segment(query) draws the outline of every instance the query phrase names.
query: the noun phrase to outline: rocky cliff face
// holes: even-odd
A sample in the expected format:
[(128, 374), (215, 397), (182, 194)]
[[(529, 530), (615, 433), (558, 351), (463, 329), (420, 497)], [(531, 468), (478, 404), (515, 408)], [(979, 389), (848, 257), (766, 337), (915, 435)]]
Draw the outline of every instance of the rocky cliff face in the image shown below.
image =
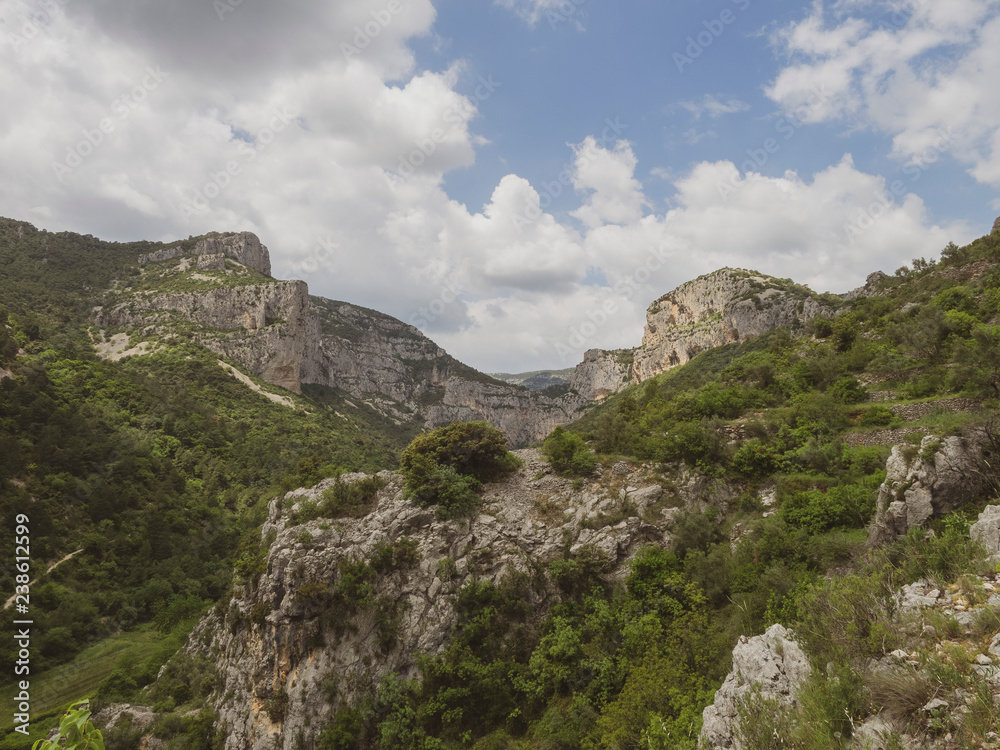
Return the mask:
[(209, 348), (240, 363), (253, 373), (278, 386), (300, 394), (303, 362), (311, 358), (316, 345), (319, 324), (309, 313), (307, 285), (300, 281), (282, 281), (238, 286), (222, 286), (201, 291), (159, 295), (137, 295), (106, 310), (99, 310), (95, 319), (99, 326), (132, 330), (150, 328), (166, 331), (178, 319), (197, 323), (204, 328), (201, 340)]
[(647, 311), (647, 320), (641, 348), (636, 351), (633, 375), (634, 382), (641, 382), (677, 365), (683, 364), (703, 350), (745, 340), (783, 326), (796, 327), (825, 311), (813, 293), (803, 287), (749, 271), (725, 268), (684, 284), (655, 301)]
[(905, 446), (894, 446), (886, 465), (887, 476), (880, 488), (877, 503), (876, 517), (869, 531), (869, 543), (882, 544), (906, 533), (909, 528), (923, 526), (932, 519), (946, 514), (966, 503), (988, 486), (987, 466), (983, 458), (983, 437), (975, 435), (968, 437), (951, 436), (942, 440), (931, 436), (923, 438), (919, 448), (907, 450)]
[(779, 707), (793, 709), (798, 706), (797, 694), (809, 676), (811, 668), (807, 657), (798, 644), (793, 634), (780, 624), (774, 624), (764, 634), (750, 638), (742, 636), (733, 651), (733, 668), (723, 684), (716, 693), (713, 704), (705, 708), (703, 714), (702, 745), (713, 750), (738, 750), (743, 747), (739, 737), (740, 715), (755, 711), (754, 700), (776, 701)]
[[(625, 465), (587, 482), (583, 490), (573, 490), (570, 481), (553, 475), (535, 450), (517, 452), (526, 464), (509, 481), (486, 486), (480, 514), (471, 520), (445, 521), (403, 499), (401, 477), (388, 471), (377, 475), (385, 482), (370, 512), (361, 518), (317, 519), (298, 524), (293, 520), (335, 483), (331, 479), (272, 500), (261, 538), (270, 543), (265, 572), (235, 589), (232, 601), (213, 611), (195, 630), (186, 649), (212, 657), (217, 666), (213, 701), (219, 720), (227, 726), (226, 750), (273, 750), (315, 746), (317, 734), (335, 711), (377, 687), (380, 675), (393, 672), (414, 677), (417, 654), (438, 652), (445, 647), (456, 618), (450, 595), (474, 576), (497, 583), (508, 569), (524, 571), (562, 555), (566, 545), (574, 555), (586, 544), (619, 569), (640, 544), (665, 540), (669, 515), (658, 513), (659, 521), (649, 522), (641, 517), (664, 493), (645, 473)], [(371, 562), (392, 547), (408, 550), (377, 570), (370, 591), (356, 607), (350, 598), (337, 599), (361, 560)], [(603, 528), (596, 519), (627, 508), (631, 517)], [(548, 594), (542, 591), (534, 605), (543, 611)], [(363, 475), (349, 475), (343, 481), (360, 481)]]
[[(306, 284), (300, 281), (264, 281), (245, 270), (227, 269), (226, 258), (264, 275), (271, 271), (267, 249), (250, 233), (201, 238), (189, 248), (183, 245), (146, 254), (140, 259), (155, 280), (152, 290), (121, 293), (115, 303), (97, 311), (95, 321), (99, 326), (150, 335), (170, 336), (179, 326), (195, 323), (199, 340), (218, 354), (228, 357), (256, 376), (299, 394), (304, 383), (337, 388), (397, 421), (428, 428), (452, 421), (484, 420), (505, 431), (512, 445), (523, 446), (547, 436), (555, 426), (566, 424), (578, 416), (589, 401), (574, 393), (555, 396), (500, 382), (460, 363), (415, 328), (387, 315), (354, 305), (309, 296)], [(157, 293), (156, 285), (163, 289), (190, 287), (192, 291)]]
[[(726, 268), (691, 281), (662, 296), (649, 307), (641, 347), (634, 350), (587, 350), (572, 379), (572, 389), (589, 400), (599, 399), (685, 363), (702, 351), (748, 339), (784, 326), (795, 329), (814, 317), (832, 312), (813, 292), (801, 286), (751, 271)], [(858, 297), (870, 293), (867, 285), (851, 294)], [(881, 275), (873, 274), (868, 280), (875, 286)]]
[(219, 269), (218, 257), (228, 257), (266, 276), (272, 275), (268, 249), (261, 244), (257, 236), (249, 232), (214, 234), (200, 239), (190, 248), (187, 243), (183, 243), (139, 256), (139, 263), (143, 265), (154, 262), (160, 262), (186, 256), (196, 256), (200, 269)]
[(571, 388), (587, 400), (601, 399), (622, 389), (632, 383), (632, 365), (634, 354), (632, 350), (606, 350), (592, 349), (585, 353), (583, 362), (577, 365), (571, 383)]

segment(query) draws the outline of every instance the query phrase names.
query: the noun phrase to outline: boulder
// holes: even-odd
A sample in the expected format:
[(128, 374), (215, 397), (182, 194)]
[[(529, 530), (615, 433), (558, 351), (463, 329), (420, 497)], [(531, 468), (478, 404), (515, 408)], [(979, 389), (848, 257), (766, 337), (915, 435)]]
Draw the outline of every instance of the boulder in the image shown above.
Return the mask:
[(810, 665), (807, 657), (794, 638), (793, 633), (779, 624), (774, 624), (762, 635), (749, 638), (741, 637), (733, 652), (733, 668), (715, 695), (714, 703), (703, 711), (702, 746), (716, 750), (720, 748), (739, 750), (741, 746), (734, 734), (741, 704), (754, 690), (759, 690), (761, 698), (778, 700), (779, 704), (793, 708), (798, 705), (796, 694), (810, 674)]

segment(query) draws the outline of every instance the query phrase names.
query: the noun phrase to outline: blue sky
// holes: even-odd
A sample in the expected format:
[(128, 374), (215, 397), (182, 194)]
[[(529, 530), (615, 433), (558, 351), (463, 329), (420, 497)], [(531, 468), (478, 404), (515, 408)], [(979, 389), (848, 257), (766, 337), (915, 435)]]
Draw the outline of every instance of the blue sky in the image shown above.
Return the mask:
[(646, 306), (679, 283), (725, 265), (753, 268), (838, 293), (859, 285), (871, 270), (891, 271), (917, 256), (934, 257), (948, 241), (965, 242), (988, 231), (1000, 209), (1000, 89), (1000, 0), (837, 0), (832, 2), (592, 0), (339, 0), (291, 0), (280, 5), (254, 0), (183, 0), (169, 5), (116, 0), (0, 0), (0, 87), (17, 106), (0, 111), (0, 214), (114, 240), (168, 240), (214, 230), (254, 230), (270, 248), (275, 276), (306, 279), (313, 293), (377, 308), (417, 326), (460, 359), (486, 371), (567, 367), (579, 362), (587, 348), (635, 346), (640, 342)]

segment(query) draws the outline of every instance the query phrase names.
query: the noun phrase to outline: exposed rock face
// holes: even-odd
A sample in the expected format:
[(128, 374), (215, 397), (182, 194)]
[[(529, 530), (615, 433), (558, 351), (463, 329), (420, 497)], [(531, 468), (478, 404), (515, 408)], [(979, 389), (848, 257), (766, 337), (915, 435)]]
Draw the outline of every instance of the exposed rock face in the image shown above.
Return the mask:
[[(211, 256), (220, 255), (230, 258), (267, 276), (271, 276), (271, 265), (267, 248), (261, 244), (258, 237), (250, 232), (238, 232), (206, 237), (199, 240), (190, 251), (182, 246), (168, 248), (139, 256), (139, 264), (164, 261), (188, 255), (201, 256)], [(199, 268), (202, 261), (199, 257)], [(217, 266), (219, 261), (212, 262)], [(224, 265), (219, 270), (224, 270)]]
[(992, 230), (994, 232), (1000, 231), (1000, 217), (998, 217), (995, 221)]
[(777, 699), (780, 705), (797, 708), (796, 694), (809, 676), (810, 670), (808, 659), (797, 643), (792, 633), (779, 624), (774, 624), (762, 635), (749, 638), (742, 636), (733, 651), (733, 668), (716, 694), (714, 702), (703, 711), (702, 743), (713, 750), (733, 748), (739, 750), (742, 746), (735, 736), (741, 703), (758, 690), (762, 699)]
[(865, 284), (843, 295), (847, 299), (854, 299), (875, 296), (886, 292), (882, 289), (881, 281), (890, 277), (883, 272), (877, 271), (868, 275)]
[[(293, 750), (301, 740), (310, 748), (334, 710), (353, 701), (377, 685), (380, 675), (393, 671), (414, 677), (417, 654), (438, 652), (445, 647), (456, 616), (449, 596), (473, 576), (498, 583), (507, 569), (524, 570), (562, 555), (565, 544), (574, 552), (588, 544), (616, 566), (624, 562), (639, 544), (663, 539), (663, 529), (634, 517), (604, 528), (582, 528), (582, 521), (623, 508), (623, 499), (592, 482), (581, 493), (572, 490), (570, 481), (553, 475), (536, 450), (519, 451), (526, 465), (507, 482), (487, 485), (480, 515), (469, 521), (437, 521), (432, 510), (420, 509), (402, 498), (402, 479), (392, 471), (379, 473), (386, 482), (371, 513), (359, 519), (318, 519), (297, 525), (287, 523), (304, 502), (318, 499), (334, 480), (326, 480), (313, 488), (297, 490), (271, 502), (261, 538), (273, 537), (264, 574), (235, 590), (228, 608), (214, 611), (196, 627), (187, 649), (212, 656), (217, 664), (216, 689), (211, 698), (220, 720), (227, 728), (226, 750)], [(343, 579), (346, 563), (370, 559), (378, 544), (390, 544), (406, 538), (416, 548), (416, 562), (381, 573), (374, 581), (370, 604), (352, 612), (345, 607), (330, 609), (330, 588)], [(268, 713), (268, 699), (287, 694), (286, 718), (276, 722)], [(379, 629), (379, 614), (399, 616), (393, 643)], [(650, 500), (662, 490), (638, 486), (633, 494)], [(322, 687), (332, 674), (336, 679), (336, 692)], [(542, 610), (547, 596), (543, 591), (534, 604)], [(539, 517), (541, 499), (546, 503), (545, 518)], [(349, 475), (345, 481), (357, 481), (362, 475)], [(626, 479), (643, 485), (636, 475)]]
[(588, 400), (600, 399), (621, 390), (632, 383), (632, 370), (633, 352), (629, 350), (608, 350), (592, 349), (585, 352), (583, 361), (576, 368), (571, 383), (571, 388)]
[(361, 399), (376, 393), (395, 403), (384, 403), (380, 406), (400, 420), (411, 418), (418, 411), (427, 427), (461, 420), (482, 419), (505, 431), (512, 445), (522, 446), (543, 438), (555, 427), (572, 421), (587, 404), (587, 400), (572, 394), (556, 397), (501, 382), (461, 364), (415, 328), (387, 315), (346, 303), (313, 298), (313, 308), (320, 321), (322, 336), (315, 358), (306, 365), (302, 382), (339, 387)]
[[(202, 342), (215, 352), (230, 357), (269, 382), (297, 393), (301, 392), (302, 363), (311, 358), (318, 342), (319, 322), (309, 315), (308, 285), (300, 281), (280, 281), (270, 283), (216, 288), (204, 291), (156, 296), (136, 296), (108, 310), (100, 310), (96, 318), (97, 325), (135, 329), (169, 324), (176, 316), (218, 331), (204, 335)], [(233, 330), (228, 336), (220, 331)]]
[(802, 287), (753, 272), (726, 268), (684, 284), (655, 301), (647, 310), (647, 320), (641, 348), (636, 351), (633, 369), (634, 381), (641, 382), (675, 366), (683, 364), (702, 351), (763, 334), (782, 326), (796, 327), (826, 311), (811, 292)]
[(970, 534), (971, 538), (978, 541), (986, 548), (987, 554), (996, 559), (1000, 559), (1000, 505), (992, 505), (985, 508), (978, 518), (977, 522), (970, 527)]
[(948, 513), (972, 499), (987, 486), (983, 471), (982, 447), (977, 439), (954, 436), (942, 440), (927, 435), (921, 442), (919, 452), (909, 459), (901, 446), (894, 446), (886, 465), (887, 476), (879, 491), (876, 517), (869, 531), (869, 543), (880, 544), (905, 534), (909, 528), (922, 526), (931, 519)]
[[(191, 321), (207, 328), (198, 338), (210, 349), (237, 362), (253, 374), (298, 394), (305, 383), (339, 388), (397, 421), (429, 428), (453, 421), (484, 420), (505, 431), (512, 446), (524, 446), (547, 436), (554, 427), (572, 421), (589, 402), (575, 393), (553, 396), (497, 381), (458, 362), (415, 328), (392, 317), (354, 305), (309, 296), (306, 282), (289, 280), (247, 285), (247, 279), (214, 279), (202, 276), (203, 282), (222, 284), (206, 290), (173, 294), (136, 294), (96, 315), (97, 325), (135, 330), (151, 328), (168, 334), (172, 323)], [(269, 270), (267, 251), (250, 233), (200, 240), (195, 247), (198, 271), (225, 271), (226, 256)], [(170, 259), (173, 249), (144, 256), (146, 262)], [(200, 278), (185, 267), (176, 269), (177, 279)]]

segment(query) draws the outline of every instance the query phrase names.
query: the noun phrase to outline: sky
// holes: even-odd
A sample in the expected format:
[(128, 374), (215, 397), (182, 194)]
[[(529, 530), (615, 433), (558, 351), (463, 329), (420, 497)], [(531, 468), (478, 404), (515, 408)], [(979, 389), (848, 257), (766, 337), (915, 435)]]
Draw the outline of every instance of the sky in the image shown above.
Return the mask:
[(483, 371), (517, 371), (575, 366), (587, 349), (638, 346), (648, 305), (677, 285), (723, 266), (749, 268), (837, 293), (856, 287), (875, 269), (890, 273), (917, 257), (934, 258), (949, 241), (962, 244), (988, 232), (1000, 210), (1000, 0), (671, 0), (285, 0), (0, 0), (0, 214), (53, 231), (69, 230), (110, 240), (173, 240), (212, 231), (253, 231), (269, 247), (274, 277), (305, 279), (312, 293), (377, 309), (415, 325), (457, 358)]

